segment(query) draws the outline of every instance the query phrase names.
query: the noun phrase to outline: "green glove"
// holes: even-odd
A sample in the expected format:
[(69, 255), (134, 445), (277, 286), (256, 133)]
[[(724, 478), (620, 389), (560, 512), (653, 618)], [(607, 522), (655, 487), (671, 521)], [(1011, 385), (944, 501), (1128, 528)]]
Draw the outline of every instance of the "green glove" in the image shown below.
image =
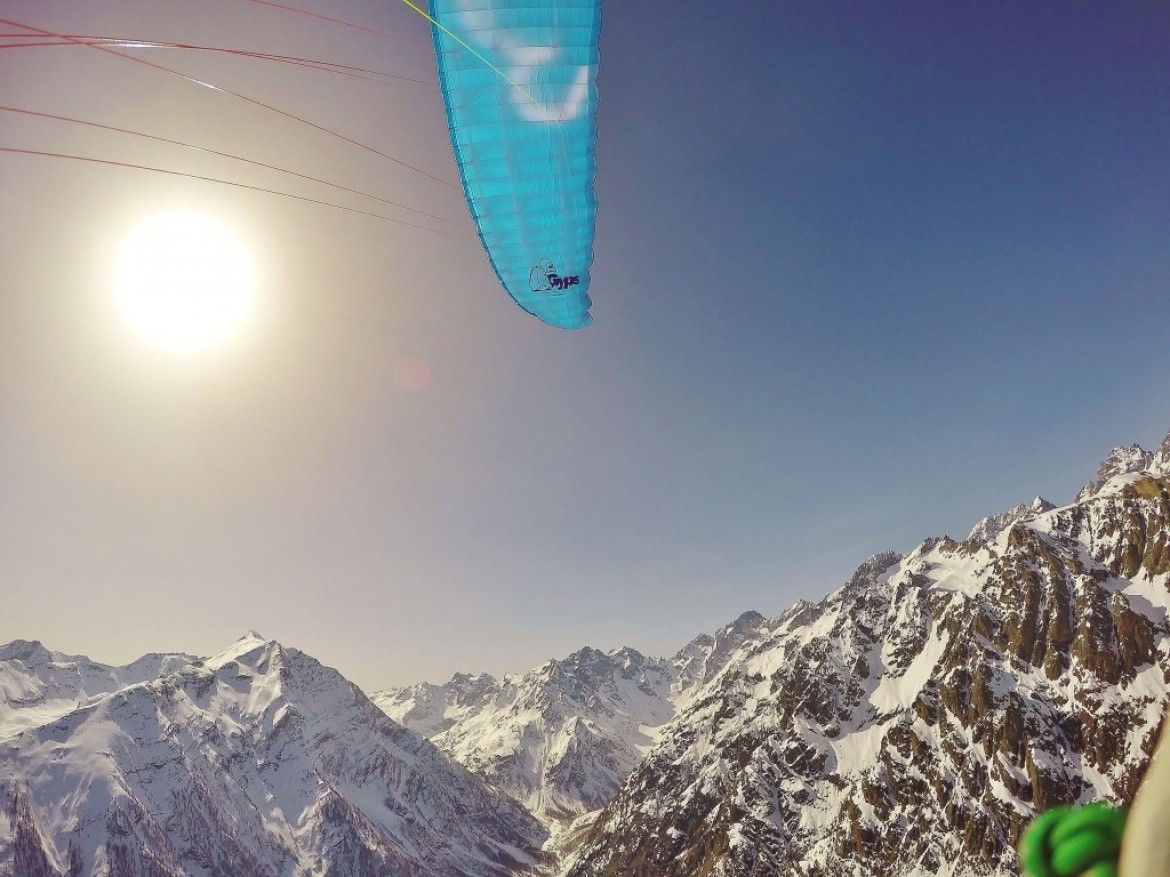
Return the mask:
[(1125, 821), (1125, 810), (1111, 805), (1097, 802), (1078, 807), (1055, 807), (1043, 813), (1028, 827), (1020, 841), (1019, 850), (1025, 876), (1030, 877), (1115, 877)]

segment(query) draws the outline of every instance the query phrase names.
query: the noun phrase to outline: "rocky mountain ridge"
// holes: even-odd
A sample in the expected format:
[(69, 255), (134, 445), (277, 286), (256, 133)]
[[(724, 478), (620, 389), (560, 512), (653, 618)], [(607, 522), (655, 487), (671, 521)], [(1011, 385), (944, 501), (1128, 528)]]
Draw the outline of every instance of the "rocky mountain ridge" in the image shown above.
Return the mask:
[(768, 632), (739, 650), (709, 686), (663, 730), (659, 741), (589, 830), (566, 872), (572, 877), (641, 877), (805, 875), (960, 875), (1005, 877), (1018, 873), (1013, 845), (1033, 814), (1054, 804), (1097, 799), (1125, 802), (1133, 796), (1170, 691), (1170, 436), (1155, 455), (1134, 448), (1115, 451), (1072, 505), (1059, 508), (1040, 502), (982, 522), (962, 544), (947, 538), (929, 539), (908, 555), (886, 554), (868, 560), (844, 587), (819, 604), (803, 604), (770, 624)]

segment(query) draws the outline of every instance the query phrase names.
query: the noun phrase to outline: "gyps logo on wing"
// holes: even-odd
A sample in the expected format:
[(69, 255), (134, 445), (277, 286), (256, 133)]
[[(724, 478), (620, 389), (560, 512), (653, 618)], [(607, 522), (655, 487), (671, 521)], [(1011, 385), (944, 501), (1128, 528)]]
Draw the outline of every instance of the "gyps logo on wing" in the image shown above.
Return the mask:
[(579, 283), (579, 275), (567, 276), (559, 275), (552, 260), (546, 257), (540, 260), (537, 265), (532, 268), (530, 274), (530, 288), (536, 292), (547, 292), (553, 290), (564, 290)]

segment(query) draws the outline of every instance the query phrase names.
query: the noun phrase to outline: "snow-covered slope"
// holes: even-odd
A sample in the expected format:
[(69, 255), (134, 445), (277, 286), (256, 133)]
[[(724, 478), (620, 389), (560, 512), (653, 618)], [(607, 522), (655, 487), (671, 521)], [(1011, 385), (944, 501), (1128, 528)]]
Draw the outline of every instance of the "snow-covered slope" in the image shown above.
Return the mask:
[(106, 877), (236, 877), (399, 875), (403, 877), (497, 877), (530, 872), (545, 836), (539, 825), (513, 801), (499, 795), (416, 733), (393, 723), (339, 673), (298, 652), (250, 634), (216, 657), (89, 699), (56, 719), (19, 730), (0, 741), (0, 876), (95, 875)]
[(804, 875), (1015, 875), (1018, 867), (1012, 845), (1035, 812), (1053, 804), (1098, 798), (1126, 802), (1133, 794), (1167, 698), (1170, 669), (1170, 437), (1157, 455), (1132, 448), (1114, 452), (1075, 504), (1058, 509), (1041, 502), (981, 522), (966, 542), (932, 538), (908, 555), (884, 554), (865, 563), (847, 585), (818, 605), (801, 604), (737, 651), (719, 674), (662, 730), (660, 742), (632, 774), (591, 829), (568, 871), (573, 877), (642, 877)]

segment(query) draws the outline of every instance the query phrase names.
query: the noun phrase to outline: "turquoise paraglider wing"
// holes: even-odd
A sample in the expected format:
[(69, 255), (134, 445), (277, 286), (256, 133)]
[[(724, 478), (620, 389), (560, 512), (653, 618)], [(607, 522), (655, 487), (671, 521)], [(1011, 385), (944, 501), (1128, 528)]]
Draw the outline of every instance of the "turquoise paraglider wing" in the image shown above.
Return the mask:
[(578, 329), (591, 323), (589, 290), (596, 212), (594, 185), (600, 0), (431, 0), (430, 11), (440, 82), (448, 116), (451, 139), (467, 202), (491, 265), (508, 293), (522, 308), (552, 326)]

